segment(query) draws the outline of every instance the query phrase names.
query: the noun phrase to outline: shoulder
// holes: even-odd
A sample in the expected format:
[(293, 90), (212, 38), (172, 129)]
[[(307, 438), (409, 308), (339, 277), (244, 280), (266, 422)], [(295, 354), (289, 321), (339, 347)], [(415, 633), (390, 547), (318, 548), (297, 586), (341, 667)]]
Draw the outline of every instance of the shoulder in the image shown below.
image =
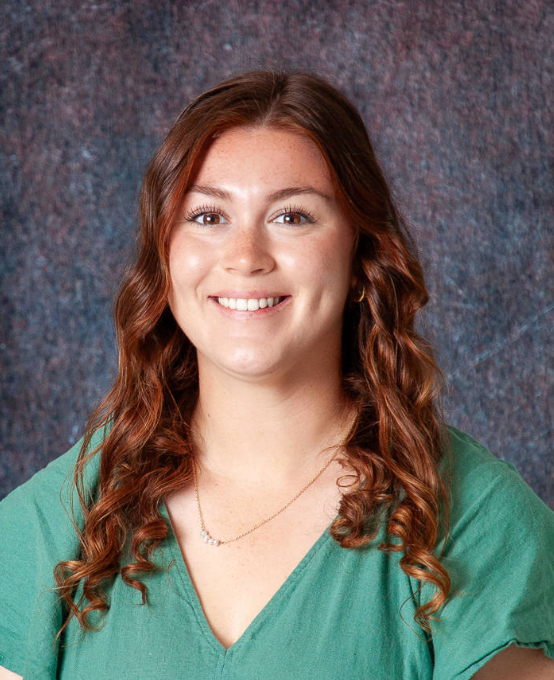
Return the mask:
[(517, 472), (517, 468), (510, 462), (505, 461), (495, 455), (479, 441), (467, 433), (449, 424), (447, 428), (450, 451), (445, 455), (445, 462), (449, 463), (457, 479), (462, 479), (466, 477), (483, 473), (490, 474), (502, 473), (508, 471)]
[[(23, 534), (29, 537), (33, 531), (58, 539), (58, 530), (72, 526), (68, 512), (72, 506), (78, 517), (80, 505), (73, 481), (75, 467), (83, 441), (82, 437), (73, 447), (55, 459), (10, 493), (0, 503), (0, 531), (5, 541), (11, 537), (19, 542)], [(85, 468), (84, 481), (87, 489), (95, 489), (98, 477), (100, 455), (92, 458)], [(100, 431), (93, 436), (89, 450), (94, 449), (101, 442), (104, 432)]]
[(441, 463), (445, 481), (450, 493), (452, 521), (458, 520), (466, 513), (478, 512), (482, 517), (488, 512), (507, 512), (512, 513), (517, 509), (520, 513), (519, 522), (535, 524), (534, 518), (536, 514), (547, 519), (547, 524), (553, 524), (554, 513), (539, 497), (522, 477), (514, 464), (498, 457), (472, 436), (450, 425), (448, 429), (450, 447)]
[[(464, 562), (472, 554), (476, 560), (484, 562), (488, 559), (494, 562), (502, 553), (506, 553), (506, 545), (519, 545), (520, 560), (524, 561), (524, 555), (531, 561), (539, 551), (554, 543), (554, 513), (521, 476), (515, 465), (498, 458), (473, 437), (452, 426), (448, 426), (450, 447), (441, 463), (450, 503), (450, 525), (449, 534), (444, 546), (445, 564)], [(511, 550), (510, 556), (516, 559), (516, 553)]]

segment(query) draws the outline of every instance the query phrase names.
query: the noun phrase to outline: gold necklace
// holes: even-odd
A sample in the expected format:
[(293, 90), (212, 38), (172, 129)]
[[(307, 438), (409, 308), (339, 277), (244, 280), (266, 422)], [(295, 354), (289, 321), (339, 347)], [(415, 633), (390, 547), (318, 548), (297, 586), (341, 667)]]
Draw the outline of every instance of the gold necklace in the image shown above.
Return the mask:
[[(196, 469), (196, 462), (193, 457), (193, 470), (195, 489), (196, 501), (201, 524), (201, 529), (200, 534), (206, 544), (217, 546), (233, 542), (251, 533), (255, 530), (271, 520), (281, 513), (299, 497), (327, 468), (336, 457), (338, 452), (336, 452), (333, 456), (317, 474), (296, 495), (293, 499), (288, 502), (285, 506), (269, 517), (256, 525), (247, 531), (231, 539), (226, 540), (216, 539), (212, 537), (206, 528), (205, 525), (199, 499)], [(342, 441), (338, 448), (342, 448), (345, 440)]]

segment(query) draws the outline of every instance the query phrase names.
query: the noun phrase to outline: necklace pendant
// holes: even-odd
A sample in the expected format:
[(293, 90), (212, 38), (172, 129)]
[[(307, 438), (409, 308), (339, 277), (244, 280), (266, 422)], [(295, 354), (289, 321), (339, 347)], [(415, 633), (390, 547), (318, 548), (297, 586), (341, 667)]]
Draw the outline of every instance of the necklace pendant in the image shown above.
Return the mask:
[(218, 546), (220, 545), (220, 541), (217, 539), (212, 538), (209, 533), (204, 528), (200, 533), (205, 543), (213, 545)]

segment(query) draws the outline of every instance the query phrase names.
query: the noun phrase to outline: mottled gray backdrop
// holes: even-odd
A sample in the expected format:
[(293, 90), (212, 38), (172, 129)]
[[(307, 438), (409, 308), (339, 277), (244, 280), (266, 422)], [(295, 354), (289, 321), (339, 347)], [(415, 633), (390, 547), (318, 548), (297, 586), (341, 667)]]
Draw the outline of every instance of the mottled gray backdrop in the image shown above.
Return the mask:
[(0, 498), (69, 448), (82, 433), (87, 418), (115, 376), (117, 363), (110, 305), (123, 269), (133, 252), (139, 185), (149, 159), (185, 103), (209, 86), (241, 70), (262, 66), (305, 67), (323, 74), (354, 100), (366, 121), (378, 155), (400, 204), (412, 223), (426, 269), (432, 299), (422, 320), (450, 385), (446, 401), (448, 421), (476, 437), (499, 457), (513, 461), (533, 489), (554, 508), (554, 465), (552, 459), (553, 311), (552, 250), (554, 147), (554, 4), (548, 0), (337, 1), (284, 0), (180, 2), (164, 0), (78, 2), (74, 0), (4, 0), (1, 10), (1, 107), (2, 320), (0, 341), (2, 394)]

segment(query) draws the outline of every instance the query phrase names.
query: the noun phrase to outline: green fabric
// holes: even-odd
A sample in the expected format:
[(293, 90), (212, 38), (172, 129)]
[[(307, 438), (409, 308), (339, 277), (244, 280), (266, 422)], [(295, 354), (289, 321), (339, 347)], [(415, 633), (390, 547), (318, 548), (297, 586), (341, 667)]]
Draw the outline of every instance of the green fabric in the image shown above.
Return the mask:
[[(52, 644), (63, 617), (56, 593), (46, 589), (54, 585), (52, 570), (57, 561), (77, 556), (78, 538), (59, 498), (68, 506), (68, 483), (81, 442), (6, 497), (0, 504), (0, 533), (3, 545), (0, 561), (0, 664), (30, 680), (154, 680), (253, 680), (424, 679), (445, 680), (470, 678), (492, 655), (513, 642), (524, 647), (542, 648), (554, 660), (554, 514), (536, 495), (511, 464), (498, 459), (467, 434), (449, 426), (452, 448), (452, 525), (444, 562), (459, 593), (438, 612), (442, 620), (433, 624), (433, 636), (428, 640), (412, 619), (418, 603), (428, 601), (435, 590), (427, 585), (417, 594), (418, 582), (406, 576), (398, 564), (401, 555), (388, 555), (375, 548), (385, 537), (383, 531), (369, 547), (356, 550), (341, 549), (326, 530), (318, 539), (279, 590), (233, 646), (226, 651), (209, 629), (172, 530), (156, 555), (156, 561), (168, 569), (145, 578), (150, 604), (142, 606), (140, 592), (126, 586), (118, 576), (107, 590), (112, 602), (101, 631), (83, 634), (73, 618), (61, 647)], [(98, 455), (86, 469), (91, 490), (97, 482)], [(75, 502), (78, 522), (82, 522), (79, 503)], [(165, 506), (161, 510), (171, 530)]]

